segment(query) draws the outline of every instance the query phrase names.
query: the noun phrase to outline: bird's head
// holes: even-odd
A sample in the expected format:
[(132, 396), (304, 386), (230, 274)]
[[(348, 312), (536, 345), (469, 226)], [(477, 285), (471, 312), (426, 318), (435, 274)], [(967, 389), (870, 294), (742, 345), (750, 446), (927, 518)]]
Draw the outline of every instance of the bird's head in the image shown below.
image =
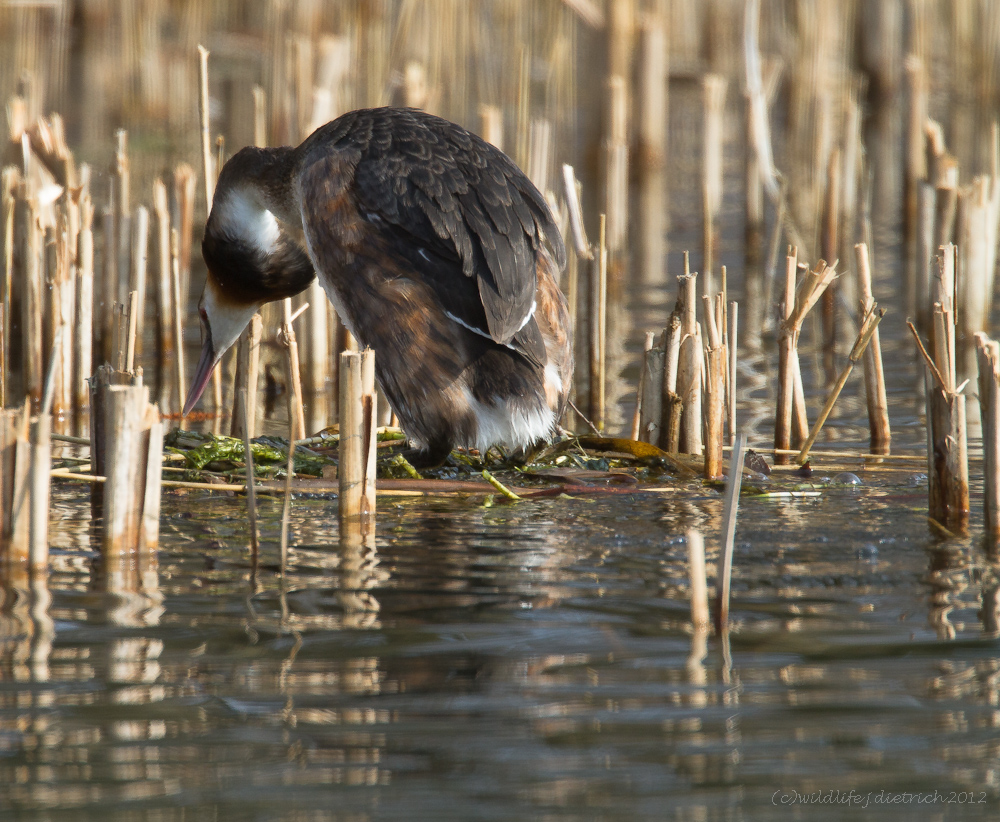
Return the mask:
[(279, 219), (275, 212), (286, 214), (296, 212), (282, 196), (289, 187), (280, 184), (287, 176), (282, 161), (290, 149), (242, 149), (226, 165), (220, 175), (202, 246), (203, 255), (208, 268), (206, 283), (199, 305), (203, 342), (201, 354), (183, 412), (186, 416), (201, 396), (217, 363), (238, 338), (257, 310), (267, 302), (293, 296), (306, 288), (315, 276), (309, 257), (296, 236), (301, 233), (297, 227)]

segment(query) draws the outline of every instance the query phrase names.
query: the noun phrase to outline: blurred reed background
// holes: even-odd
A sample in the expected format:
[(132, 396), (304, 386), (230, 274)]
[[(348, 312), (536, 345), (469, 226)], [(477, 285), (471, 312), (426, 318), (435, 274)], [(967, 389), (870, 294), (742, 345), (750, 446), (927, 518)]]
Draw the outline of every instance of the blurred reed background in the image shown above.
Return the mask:
[[(213, 163), (251, 142), (297, 143), (318, 125), (354, 107), (394, 104), (420, 106), (485, 135), (518, 161), (561, 212), (567, 211), (561, 164), (571, 164), (580, 185), (586, 233), (596, 239), (601, 215), (607, 214), (607, 318), (599, 320), (587, 281), (591, 265), (572, 256), (564, 284), (578, 316), (578, 404), (611, 430), (623, 428), (635, 386), (643, 329), (663, 327), (675, 294), (683, 249), (708, 286), (726, 265), (730, 295), (741, 298), (741, 344), (755, 350), (772, 320), (774, 268), (790, 242), (804, 261), (839, 258), (842, 274), (854, 266), (853, 244), (865, 238), (873, 248), (876, 296), (899, 316), (915, 315), (920, 288), (917, 220), (919, 183), (928, 179), (926, 118), (938, 121), (948, 157), (965, 179), (998, 172), (995, 122), (1000, 111), (1000, 4), (986, 0), (759, 0), (759, 31), (748, 33), (747, 3), (736, 0), (341, 0), (239, 0), (223, 2), (0, 1), (0, 91), (9, 104), (10, 136), (2, 163), (27, 170), (23, 133), (40, 118), (60, 115), (66, 146), (90, 171), (60, 184), (90, 186), (98, 273), (113, 235), (130, 260), (136, 243), (101, 217), (107, 205), (131, 215), (140, 203), (160, 215), (166, 208), (154, 181), (165, 180), (172, 226), (179, 235), (179, 300), (189, 346), (198, 335), (193, 306), (204, 273), (198, 249), (206, 209), (200, 142), (198, 44), (209, 49), (209, 108)], [(146, 346), (136, 353), (165, 410), (176, 412), (181, 398), (166, 370), (177, 367), (164, 340), (167, 291), (146, 291)], [(332, 311), (316, 294), (309, 300), (327, 314), (312, 331), (328, 344), (304, 346), (304, 374), (329, 372), (338, 338)], [(308, 427), (315, 430), (335, 417), (332, 374), (312, 380)], [(838, 316), (855, 311), (849, 275), (824, 305), (824, 338), (836, 340)], [(608, 377), (603, 398), (591, 389), (591, 326), (607, 330), (599, 352)], [(6, 284), (8, 403), (20, 401), (10, 333), (19, 331)], [(785, 198), (768, 192), (767, 153), (772, 150)], [(170, 265), (163, 238), (148, 251), (150, 270)], [(89, 376), (110, 346), (105, 343), (72, 379)], [(8, 196), (7, 260), (11, 257), (14, 196)], [(108, 316), (112, 297), (96, 282), (95, 299)], [(77, 266), (78, 240), (68, 238), (67, 266)], [(759, 64), (759, 80), (747, 73), (746, 45)], [(767, 111), (771, 135), (759, 128), (760, 111)], [(31, 150), (48, 164), (36, 138)], [(771, 230), (781, 214), (783, 235)]]

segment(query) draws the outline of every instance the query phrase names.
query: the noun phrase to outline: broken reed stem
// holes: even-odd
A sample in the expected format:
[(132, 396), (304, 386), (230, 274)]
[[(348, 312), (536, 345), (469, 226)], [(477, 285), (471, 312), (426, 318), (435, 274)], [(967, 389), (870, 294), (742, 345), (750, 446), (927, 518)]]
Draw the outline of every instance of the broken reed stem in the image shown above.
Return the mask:
[(704, 366), (700, 328), (697, 319), (697, 273), (686, 273), (678, 278), (679, 290), (677, 307), (680, 319), (680, 348), (678, 358), (676, 392), (681, 402), (681, 410), (678, 445), (678, 452), (698, 455), (702, 454), (702, 375)]
[(664, 332), (664, 357), (662, 381), (661, 416), (659, 422), (659, 446), (671, 453), (678, 453), (683, 402), (677, 391), (682, 332), (682, 323), (679, 311), (675, 308), (670, 317), (668, 325)]
[(132, 372), (135, 368), (135, 359), (137, 344), (137, 332), (141, 310), (137, 291), (131, 291), (128, 296), (126, 316), (127, 327), (125, 353), (125, 371)]
[(636, 406), (634, 411), (631, 435), (633, 440), (640, 440), (657, 444), (659, 440), (659, 432), (657, 428), (660, 417), (662, 395), (663, 349), (654, 347), (655, 333), (646, 331), (636, 397)]
[(131, 385), (105, 385), (103, 446), (106, 482), (103, 491), (102, 555), (106, 558), (124, 558), (133, 553), (155, 550), (158, 541), (159, 511), (161, 491), (163, 440), (163, 427), (157, 408), (148, 403), (148, 389), (140, 383)]
[(37, 214), (37, 206), (33, 198), (28, 197), (22, 187), (16, 208), (15, 219), (19, 226), (19, 242), (22, 271), (22, 317), (23, 353), (24, 393), (30, 397), (35, 408), (41, 401), (43, 386), (43, 318), (44, 290), (42, 282), (40, 236)]
[[(969, 505), (968, 465), (965, 396), (961, 393), (966, 383), (957, 386), (954, 325), (949, 293), (953, 293), (954, 269), (948, 260), (954, 256), (946, 252), (940, 270), (938, 295), (942, 300), (935, 303), (932, 325), (931, 357), (916, 336), (921, 353), (928, 365), (925, 376), (928, 430), (929, 517), (949, 529), (964, 531), (968, 524)], [(916, 330), (908, 323), (915, 336)]]
[[(864, 355), (864, 373), (867, 407), (870, 430), (870, 449), (873, 454), (888, 454), (890, 450), (891, 434), (879, 331), (876, 327)], [(860, 243), (855, 246), (857, 264), (858, 290), (862, 312), (869, 313), (875, 305), (872, 292), (872, 283), (869, 251), (866, 243)]]
[(281, 328), (282, 342), (286, 347), (287, 353), (286, 361), (289, 390), (289, 417), (292, 428), (292, 439), (300, 439), (305, 437), (305, 426), (299, 358), (297, 341), (293, 326), (294, 321), (308, 305), (302, 306), (293, 316), (291, 298), (286, 298), (283, 302), (284, 320)]
[(237, 408), (234, 414), (234, 419), (242, 408), (242, 438), (244, 447), (248, 522), (249, 520), (251, 550), (254, 563), (259, 555), (259, 546), (256, 503), (256, 491), (253, 456), (251, 446), (251, 437), (252, 425), (249, 412), (250, 404), (246, 387), (242, 386), (237, 389)]
[(735, 531), (739, 498), (747, 439), (747, 435), (742, 433), (737, 436), (737, 440), (731, 455), (725, 493), (722, 520), (722, 537), (716, 595), (716, 630), (720, 633), (724, 631), (728, 624), (730, 588), (733, 560)]
[(984, 489), (984, 524), (988, 546), (992, 548), (1000, 541), (1000, 344), (992, 340), (984, 332), (978, 332), (975, 336), (978, 370), (979, 401), (982, 426)]
[[(136, 207), (132, 234), (130, 292), (135, 294), (135, 309), (130, 325), (130, 334), (134, 334), (134, 344), (130, 350), (130, 356), (141, 363), (143, 348), (144, 312), (146, 303), (149, 227), (149, 211), (145, 206)], [(127, 370), (133, 370), (130, 365)], [(130, 303), (130, 313), (132, 308)]]
[(808, 461), (808, 454), (820, 431), (830, 414), (854, 367), (865, 351), (886, 311), (877, 309), (877, 304), (874, 304), (865, 316), (853, 347), (849, 355), (847, 363), (830, 393), (810, 433), (797, 458), (797, 463), (801, 465)]
[(725, 382), (726, 356), (721, 334), (716, 318), (714, 304), (719, 297), (703, 296), (707, 344), (705, 385), (706, 389), (704, 427), (704, 475), (708, 480), (722, 475), (722, 462), (725, 409)]
[(245, 436), (252, 439), (255, 434), (257, 392), (259, 377), (260, 346), (262, 337), (262, 320), (259, 313), (255, 313), (239, 339), (237, 351), (237, 364), (235, 382), (237, 401), (231, 423), (231, 436), (238, 438)]
[(736, 430), (736, 396), (738, 353), (738, 312), (739, 306), (737, 301), (729, 301), (727, 350), (729, 356), (728, 369), (728, 377), (726, 386), (727, 396), (727, 422), (729, 434), (730, 444), (735, 444)]
[(340, 397), (341, 419), (339, 454), (339, 517), (343, 528), (349, 520), (361, 520), (362, 530), (370, 527), (375, 510), (375, 495), (376, 399), (374, 389), (374, 353), (370, 348), (360, 352), (343, 352), (340, 357)]
[(171, 293), (173, 328), (173, 337), (176, 366), (175, 373), (176, 381), (177, 411), (180, 412), (184, 407), (186, 396), (186, 375), (183, 342), (183, 313), (181, 309), (180, 262), (179, 258), (178, 233), (176, 229), (172, 229), (170, 233), (171, 285)]
[(796, 287), (797, 253), (793, 247), (786, 259), (785, 304), (784, 316), (779, 337), (779, 360), (778, 391), (774, 441), (776, 452), (775, 463), (779, 465), (789, 464), (789, 460), (781, 452), (789, 449), (792, 444), (793, 425), (796, 446), (808, 437), (797, 348), (797, 344), (803, 320), (836, 275), (834, 269), (821, 260), (811, 272), (807, 272)]
[[(156, 309), (157, 389), (158, 406), (167, 411), (181, 407), (171, 400), (171, 391), (175, 383), (171, 381), (171, 375), (176, 366), (174, 353), (175, 347), (174, 311), (175, 307), (171, 247), (171, 227), (166, 186), (160, 178), (153, 182), (153, 207), (156, 229)], [(179, 394), (176, 399), (178, 404), (182, 402), (183, 394)]]
[(80, 200), (80, 228), (77, 241), (77, 271), (73, 346), (74, 362), (74, 409), (78, 432), (83, 430), (82, 421), (88, 417), (90, 400), (90, 390), (86, 381), (94, 372), (93, 353), (94, 272), (93, 208), (88, 190), (85, 188)]
[(598, 251), (591, 263), (590, 326), (590, 344), (589, 417), (595, 427), (602, 432), (604, 428), (606, 340), (606, 306), (608, 250), (606, 243), (606, 217), (602, 214), (600, 218), (600, 226)]
[(696, 529), (689, 529), (687, 533), (689, 568), (690, 603), (692, 624), (696, 630), (707, 628), (710, 624), (704, 540), (701, 532)]

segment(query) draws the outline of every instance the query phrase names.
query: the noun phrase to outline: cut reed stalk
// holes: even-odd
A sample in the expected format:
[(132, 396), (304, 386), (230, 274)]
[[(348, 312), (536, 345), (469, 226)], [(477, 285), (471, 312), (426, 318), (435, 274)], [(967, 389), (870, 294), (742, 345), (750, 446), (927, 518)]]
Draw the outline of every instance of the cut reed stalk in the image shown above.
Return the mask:
[(637, 395), (637, 405), (632, 434), (634, 440), (641, 440), (659, 446), (661, 439), (660, 422), (662, 414), (664, 359), (663, 347), (654, 345), (655, 336), (654, 332), (646, 332), (644, 351)]
[[(834, 148), (828, 160), (822, 222), (822, 255), (825, 260), (837, 260), (839, 245), (840, 192), (841, 174), (841, 153), (839, 148)], [(836, 301), (838, 283), (834, 282), (824, 291), (822, 299), (822, 330), (824, 368), (827, 374), (832, 374), (835, 365), (838, 340)]]
[(89, 190), (86, 186), (81, 195), (79, 207), (80, 227), (77, 242), (77, 268), (73, 350), (74, 360), (73, 397), (77, 432), (83, 432), (84, 422), (89, 415), (90, 391), (86, 381), (94, 372), (93, 351), (94, 272), (93, 209)]
[(590, 420), (601, 431), (604, 427), (605, 395), (606, 332), (607, 285), (608, 247), (606, 243), (606, 217), (602, 214), (600, 218), (600, 226), (598, 252), (591, 264), (590, 315), (590, 403), (588, 411)]
[(290, 428), (292, 432), (291, 439), (300, 439), (305, 437), (305, 424), (301, 378), (297, 340), (293, 325), (294, 321), (309, 305), (301, 306), (293, 316), (291, 299), (287, 298), (283, 302), (284, 320), (281, 327), (280, 343), (286, 348), (286, 371), (289, 389), (289, 410)]
[[(876, 327), (864, 355), (864, 375), (868, 415), (870, 430), (870, 449), (873, 454), (889, 454), (891, 442), (891, 433), (879, 331)], [(858, 289), (862, 313), (867, 314), (876, 306), (873, 297), (870, 258), (867, 244), (860, 243), (855, 246), (857, 265)]]
[(737, 301), (729, 301), (727, 349), (728, 355), (728, 375), (726, 385), (727, 409), (727, 424), (729, 433), (730, 445), (735, 444), (736, 428), (736, 398), (738, 351), (738, 314), (739, 306)]
[[(781, 452), (789, 449), (793, 431), (793, 411), (796, 404), (796, 380), (801, 380), (797, 349), (797, 344), (803, 320), (836, 275), (834, 269), (822, 260), (812, 272), (808, 272), (797, 288), (794, 280), (797, 267), (796, 253), (793, 248), (787, 258), (785, 296), (785, 314), (779, 338), (779, 364), (777, 408), (775, 428), (775, 463), (779, 465), (788, 464), (787, 456)], [(796, 414), (804, 421), (804, 409)], [(801, 426), (796, 426), (796, 434), (802, 434)], [(808, 436), (808, 431), (797, 444)]]
[(677, 307), (671, 314), (668, 326), (663, 332), (664, 344), (664, 358), (662, 384), (661, 415), (659, 426), (660, 435), (659, 440), (660, 447), (672, 453), (678, 453), (683, 406), (683, 402), (677, 391), (682, 332), (681, 307)]
[(704, 475), (706, 479), (714, 479), (722, 474), (722, 463), (725, 409), (726, 354), (714, 306), (717, 299), (721, 300), (721, 294), (716, 297), (703, 296), (704, 310), (705, 336), (707, 340), (705, 384), (704, 447)]
[(27, 399), (22, 408), (0, 411), (0, 491), (0, 546), (9, 562), (28, 563), (30, 552), (31, 487), (32, 455), (30, 432), (30, 403)]
[(162, 471), (163, 429), (157, 409), (148, 403), (148, 389), (140, 384), (127, 385), (107, 385), (104, 403), (104, 441), (97, 450), (103, 450), (106, 482), (103, 489), (103, 521), (101, 545), (104, 558), (123, 558), (132, 553), (154, 550), (158, 540), (160, 485)]
[(374, 389), (374, 352), (368, 349), (362, 352), (342, 352), (340, 392), (341, 421), (339, 450), (339, 516), (342, 524), (359, 519), (371, 523), (375, 512), (375, 487), (376, 401)]
[(925, 377), (927, 405), (928, 439), (929, 517), (950, 530), (964, 531), (968, 524), (969, 505), (968, 467), (965, 398), (961, 392), (965, 384), (957, 385), (955, 328), (953, 317), (953, 297), (955, 285), (955, 248), (946, 245), (940, 258), (933, 318), (930, 354), (925, 349), (912, 323), (908, 323), (927, 366)]
[(259, 314), (254, 314), (248, 326), (241, 335), (238, 342), (236, 375), (234, 384), (237, 400), (231, 423), (231, 435), (235, 438), (247, 437), (252, 439), (255, 435), (257, 395), (259, 375), (260, 348), (262, 336), (262, 320)]
[(51, 434), (52, 416), (46, 411), (37, 416), (31, 423), (30, 461), (29, 550), (28, 561), (31, 568), (37, 571), (47, 571), (49, 550), (48, 541), (48, 522), (50, 502)]
[(702, 376), (704, 368), (700, 329), (697, 320), (697, 273), (681, 275), (678, 279), (679, 283), (678, 310), (681, 323), (681, 337), (677, 376), (677, 393), (681, 400), (682, 405), (678, 449), (680, 453), (700, 455), (702, 451)]
[(1000, 344), (992, 340), (984, 332), (978, 332), (975, 336), (978, 366), (978, 380), (984, 463), (984, 525), (987, 542), (990, 547), (996, 546), (1000, 540)]
[(172, 229), (170, 236), (171, 275), (171, 291), (174, 347), (176, 367), (175, 372), (176, 382), (177, 410), (181, 411), (185, 403), (186, 391), (186, 374), (183, 341), (183, 313), (181, 309), (181, 271), (179, 258), (178, 235), (177, 229)]
[(45, 290), (42, 283), (40, 233), (37, 216), (37, 206), (33, 198), (27, 195), (26, 187), (22, 186), (18, 196), (15, 218), (17, 223), (19, 254), (22, 269), (20, 273), (22, 292), (21, 304), (22, 366), (24, 377), (24, 388), (22, 393), (30, 397), (34, 408), (41, 402), (43, 383), (43, 311)]
[(1000, 226), (1000, 179), (978, 175), (969, 186), (960, 188), (958, 209), (959, 265), (958, 277), (959, 297), (955, 307), (959, 338), (964, 343), (971, 343), (974, 334), (988, 327), (992, 304), (994, 280), (997, 258), (997, 243)]
[(141, 363), (143, 354), (144, 318), (146, 302), (149, 235), (149, 210), (141, 205), (136, 208), (134, 217), (131, 250), (131, 273), (129, 283), (130, 292), (134, 292), (136, 304), (135, 319), (135, 339), (134, 358)]
[(173, 282), (173, 270), (171, 250), (171, 229), (166, 186), (160, 178), (153, 182), (153, 205), (156, 225), (157, 265), (156, 294), (157, 342), (157, 389), (158, 405), (166, 411), (179, 410), (184, 391), (172, 400), (171, 393), (176, 383), (174, 372), (177, 366), (175, 359), (177, 335), (174, 323), (175, 306), (179, 301), (179, 290), (175, 301)]

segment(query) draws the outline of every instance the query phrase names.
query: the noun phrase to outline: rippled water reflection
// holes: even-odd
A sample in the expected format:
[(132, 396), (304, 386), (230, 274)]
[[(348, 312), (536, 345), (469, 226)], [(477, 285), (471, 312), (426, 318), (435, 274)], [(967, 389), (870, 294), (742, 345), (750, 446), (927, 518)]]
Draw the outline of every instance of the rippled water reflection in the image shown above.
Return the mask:
[[(836, 819), (874, 813), (879, 795), (938, 791), (941, 802), (878, 806), (879, 818), (988, 818), (997, 807), (999, 744), (996, 566), (970, 540), (932, 538), (925, 521), (926, 491), (919, 475), (863, 471), (861, 487), (839, 486), (798, 502), (743, 497), (738, 531), (732, 632), (727, 639), (693, 634), (688, 621), (685, 529), (699, 526), (713, 543), (722, 504), (716, 492), (681, 487), (676, 494), (547, 500), (483, 508), (476, 500), (382, 500), (375, 545), (342, 546), (337, 535), (335, 500), (299, 499), (293, 510), (293, 538), (285, 584), (278, 575), (277, 532), (266, 530), (260, 567), (251, 569), (243, 499), (167, 494), (160, 566), (145, 573), (145, 593), (114, 593), (120, 580), (101, 572), (75, 522), (87, 520), (77, 491), (59, 490), (56, 504), (66, 526), (52, 537), (57, 550), (47, 613), (22, 591), (0, 627), (0, 811), (20, 819)], [(821, 799), (850, 798), (852, 789), (868, 811), (837, 804), (802, 805), (815, 790)], [(277, 522), (277, 501), (263, 500), (264, 522)]]

